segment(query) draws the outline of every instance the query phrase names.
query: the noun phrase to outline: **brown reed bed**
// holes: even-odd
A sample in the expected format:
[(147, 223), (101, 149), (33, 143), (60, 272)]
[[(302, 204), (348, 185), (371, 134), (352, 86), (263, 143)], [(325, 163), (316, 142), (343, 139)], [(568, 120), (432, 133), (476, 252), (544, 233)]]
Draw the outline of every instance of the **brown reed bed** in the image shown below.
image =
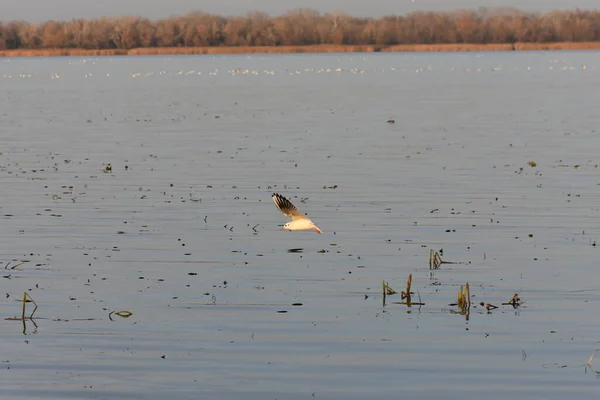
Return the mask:
[(208, 54), (212, 55), (227, 54), (275, 54), (312, 53), (331, 53), (374, 52), (379, 51), (378, 46), (358, 45), (309, 45), (305, 46), (244, 46), (234, 47), (226, 46), (204, 47), (170, 47), (148, 48), (138, 48), (129, 50), (128, 55), (170, 55), (179, 54), (183, 55), (200, 54)]
[(509, 51), (514, 50), (513, 45), (509, 43), (503, 44), (479, 44), (457, 43), (455, 44), (424, 44), (402, 45), (394, 45), (385, 47), (380, 51), (387, 52), (470, 52), (477, 51), (475, 52), (484, 51)]
[(600, 49), (600, 42), (560, 42), (558, 43), (515, 43), (515, 50), (522, 51), (532, 51), (555, 50), (596, 50)]
[(470, 44), (466, 43), (448, 44), (430, 44), (392, 45), (388, 46), (378, 45), (318, 45), (296, 46), (234, 46), (196, 47), (155, 47), (127, 49), (82, 49), (78, 48), (60, 49), (32, 49), (0, 50), (0, 57), (28, 57), (81, 56), (108, 56), (131, 55), (190, 55), (207, 54), (211, 55), (230, 54), (283, 54), (306, 53), (353, 53), (362, 52), (366, 53), (377, 52), (466, 52), (505, 51), (564, 50), (600, 50), (600, 42), (561, 42), (558, 43)]
[(128, 51), (124, 49), (45, 49), (18, 49), (16, 50), (4, 50), (0, 51), (0, 57), (46, 57), (69, 56), (106, 56), (127, 55)]

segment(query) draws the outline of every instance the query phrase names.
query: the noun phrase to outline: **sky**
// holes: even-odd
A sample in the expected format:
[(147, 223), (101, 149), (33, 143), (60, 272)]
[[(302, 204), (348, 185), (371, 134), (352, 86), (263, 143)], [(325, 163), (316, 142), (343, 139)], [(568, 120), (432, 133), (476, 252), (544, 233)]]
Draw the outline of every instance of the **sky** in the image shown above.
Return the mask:
[(249, 11), (257, 10), (266, 12), (272, 15), (278, 15), (296, 8), (311, 8), (321, 12), (344, 12), (354, 16), (363, 16), (378, 17), (383, 15), (402, 14), (415, 11), (444, 11), (465, 8), (473, 9), (481, 6), (488, 7), (513, 7), (526, 11), (538, 11), (543, 12), (551, 10), (576, 8), (587, 9), (600, 9), (600, 1), (596, 0), (219, 0), (48, 0), (0, 0), (0, 21), (23, 20), (34, 22), (49, 20), (69, 20), (73, 18), (95, 18), (103, 16), (111, 16), (134, 15), (155, 19), (184, 14), (193, 11), (203, 11), (223, 15), (242, 15)]

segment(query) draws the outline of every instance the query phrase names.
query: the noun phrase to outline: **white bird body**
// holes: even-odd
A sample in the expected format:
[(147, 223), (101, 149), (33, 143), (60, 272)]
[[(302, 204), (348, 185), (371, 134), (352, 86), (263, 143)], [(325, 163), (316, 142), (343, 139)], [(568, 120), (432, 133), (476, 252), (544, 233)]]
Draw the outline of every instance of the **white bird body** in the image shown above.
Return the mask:
[(277, 193), (273, 193), (272, 197), (274, 202), (277, 207), (285, 216), (289, 217), (292, 221), (285, 224), (282, 228), (282, 230), (288, 230), (292, 231), (297, 230), (308, 230), (312, 229), (319, 234), (323, 233), (311, 220), (301, 213), (298, 210), (290, 201), (283, 196)]
[(303, 219), (301, 220), (293, 221), (285, 224), (283, 228), (283, 229), (294, 230), (303, 230), (314, 229), (317, 233), (322, 233), (311, 220), (307, 219)]

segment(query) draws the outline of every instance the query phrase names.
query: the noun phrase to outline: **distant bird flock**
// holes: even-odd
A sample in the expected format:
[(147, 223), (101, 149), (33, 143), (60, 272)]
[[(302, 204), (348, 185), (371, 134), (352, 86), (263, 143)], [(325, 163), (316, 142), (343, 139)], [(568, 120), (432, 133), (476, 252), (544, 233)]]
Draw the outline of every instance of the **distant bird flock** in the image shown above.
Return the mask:
[[(350, 74), (357, 75), (379, 73), (434, 73), (438, 71), (445, 71), (469, 73), (499, 73), (505, 71), (539, 71), (543, 70), (550, 71), (592, 71), (597, 70), (596, 64), (590, 66), (583, 64), (573, 65), (562, 59), (551, 59), (548, 66), (535, 68), (531, 66), (509, 67), (498, 65), (491, 67), (472, 66), (466, 67), (459, 67), (448, 65), (437, 67), (429, 64), (419, 67), (409, 67), (393, 66), (382, 68), (371, 68), (328, 66), (291, 69), (254, 69), (238, 67), (225, 71), (217, 69), (209, 69), (204, 71), (197, 69), (184, 70), (180, 69), (171, 71), (162, 69), (157, 71), (129, 71), (128, 76), (133, 79), (153, 78), (157, 76), (176, 76), (180, 77), (203, 76), (214, 76), (226, 74), (234, 77), (251, 76), (291, 76), (311, 74), (333, 74), (337, 75)], [(2, 72), (4, 63), (9, 63), (11, 59), (0, 61), (0, 77), (4, 79), (22, 79), (43, 78), (58, 79), (78, 77), (87, 79), (98, 78), (109, 78), (117, 75), (108, 72), (100, 73), (83, 72), (74, 70), (57, 72), (40, 73), (36, 74), (29, 71), (23, 71), (16, 74)], [(97, 61), (106, 61), (106, 59), (90, 58), (67, 63), (70, 65), (95, 65)], [(356, 58), (352, 58), (343, 61), (364, 61), (368, 57), (362, 56)], [(112, 57), (107, 61), (114, 61)]]

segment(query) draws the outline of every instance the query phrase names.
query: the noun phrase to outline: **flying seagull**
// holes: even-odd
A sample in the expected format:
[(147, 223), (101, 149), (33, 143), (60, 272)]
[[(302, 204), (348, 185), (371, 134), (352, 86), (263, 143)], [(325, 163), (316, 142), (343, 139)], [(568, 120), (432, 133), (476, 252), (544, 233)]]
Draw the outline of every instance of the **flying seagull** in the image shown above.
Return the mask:
[(301, 213), (298, 210), (287, 198), (277, 193), (273, 193), (272, 198), (276, 206), (285, 216), (289, 217), (292, 221), (285, 224), (281, 230), (305, 230), (312, 229), (319, 234), (323, 233), (311, 220)]

